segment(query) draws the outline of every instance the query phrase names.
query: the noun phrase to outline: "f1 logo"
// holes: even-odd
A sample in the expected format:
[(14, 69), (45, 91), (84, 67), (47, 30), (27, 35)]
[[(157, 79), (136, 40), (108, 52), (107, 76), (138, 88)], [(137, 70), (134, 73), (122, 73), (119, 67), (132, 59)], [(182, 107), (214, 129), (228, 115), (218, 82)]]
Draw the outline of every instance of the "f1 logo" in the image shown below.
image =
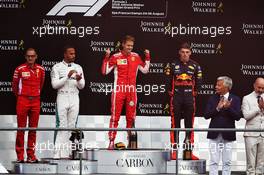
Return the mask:
[(110, 0), (60, 0), (47, 14), (47, 16), (64, 16), (68, 13), (85, 13), (84, 16), (93, 16)]

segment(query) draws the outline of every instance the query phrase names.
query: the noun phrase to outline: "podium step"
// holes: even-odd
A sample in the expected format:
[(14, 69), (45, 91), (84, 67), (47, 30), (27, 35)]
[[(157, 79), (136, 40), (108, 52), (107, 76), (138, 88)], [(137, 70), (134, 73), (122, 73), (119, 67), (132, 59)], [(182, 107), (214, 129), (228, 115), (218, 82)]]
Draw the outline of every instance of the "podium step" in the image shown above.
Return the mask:
[[(179, 159), (178, 162), (178, 173), (183, 175), (187, 175), (192, 174), (192, 175), (199, 174), (206, 174), (206, 160), (202, 159), (198, 160), (185, 160)], [(167, 173), (176, 173), (176, 160), (172, 160), (167, 162)]]
[[(57, 164), (57, 173), (60, 174), (79, 174), (80, 170), (80, 161), (78, 160), (51, 160), (50, 163), (55, 164)], [(82, 174), (88, 174), (97, 173), (97, 161), (82, 160)]]
[(94, 156), (98, 161), (98, 173), (116, 174), (120, 174), (124, 173), (129, 174), (159, 174), (166, 173), (167, 165), (167, 163), (168, 159), (169, 161), (170, 155), (169, 151), (162, 150), (156, 149), (145, 149), (147, 150), (142, 149), (144, 150), (99, 150), (94, 152)]
[[(81, 173), (80, 172), (80, 161), (78, 160), (61, 160), (49, 159), (49, 161), (48, 162), (32, 163), (15, 163), (14, 161), (14, 172), (18, 174), (72, 174), (72, 175)], [(90, 174), (97, 173), (97, 161), (94, 161), (82, 160), (82, 174)]]
[(52, 164), (47, 162), (33, 163), (18, 163), (14, 162), (14, 172), (18, 174), (53, 174), (57, 173), (57, 164)]

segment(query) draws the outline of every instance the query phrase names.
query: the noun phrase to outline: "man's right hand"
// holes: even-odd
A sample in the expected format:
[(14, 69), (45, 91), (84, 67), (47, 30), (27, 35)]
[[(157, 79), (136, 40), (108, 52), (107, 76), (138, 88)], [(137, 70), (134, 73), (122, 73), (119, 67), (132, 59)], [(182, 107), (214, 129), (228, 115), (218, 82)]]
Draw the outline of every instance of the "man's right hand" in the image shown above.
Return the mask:
[(222, 107), (226, 108), (229, 108), (231, 106), (232, 100), (233, 99), (227, 100), (229, 99), (225, 100), (224, 106)]
[(110, 57), (111, 52), (109, 48), (107, 48), (105, 52), (105, 57), (108, 58)]
[(70, 72), (69, 70), (68, 77), (69, 79), (71, 77), (73, 73), (77, 73), (77, 71), (75, 70), (71, 70)]
[(262, 110), (260, 111), (264, 111), (264, 101), (262, 97), (260, 97), (259, 102), (259, 108)]
[(145, 57), (145, 61), (150, 61), (150, 51), (147, 49), (144, 50)]

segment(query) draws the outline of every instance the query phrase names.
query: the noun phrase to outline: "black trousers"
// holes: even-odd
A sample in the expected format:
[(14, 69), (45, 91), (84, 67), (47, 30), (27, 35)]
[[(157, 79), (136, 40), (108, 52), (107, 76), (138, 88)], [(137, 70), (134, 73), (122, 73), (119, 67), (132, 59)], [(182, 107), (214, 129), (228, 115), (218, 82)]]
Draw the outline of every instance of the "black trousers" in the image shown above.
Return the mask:
[[(194, 97), (192, 88), (186, 88), (182, 87), (180, 88), (175, 88), (174, 96), (172, 97), (171, 102), (171, 117), (172, 128), (181, 128), (181, 119), (184, 119), (184, 122), (185, 128), (193, 128), (194, 119), (195, 107), (195, 99)], [(186, 132), (186, 137), (190, 137), (189, 138), (193, 144), (193, 132)], [(176, 134), (174, 131), (171, 136), (171, 140), (175, 141), (174, 142), (174, 143), (180, 138), (176, 138)]]

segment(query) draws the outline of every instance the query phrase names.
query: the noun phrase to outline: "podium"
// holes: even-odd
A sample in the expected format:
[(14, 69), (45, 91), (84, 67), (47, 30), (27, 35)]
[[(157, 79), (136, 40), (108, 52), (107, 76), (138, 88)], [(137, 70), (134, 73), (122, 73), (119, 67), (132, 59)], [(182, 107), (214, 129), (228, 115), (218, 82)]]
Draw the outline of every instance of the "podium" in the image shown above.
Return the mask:
[[(169, 173), (175, 174), (176, 170), (176, 160), (170, 160), (170, 150), (154, 149), (123, 150), (92, 149), (86, 149), (82, 155), (82, 175), (99, 173), (104, 174), (171, 174)], [(58, 160), (49, 158), (44, 159), (39, 163), (18, 163), (14, 162), (14, 172), (17, 174), (79, 174), (80, 170), (80, 165), (79, 154), (76, 154), (75, 160), (61, 159)], [(178, 162), (178, 174), (206, 174), (206, 160), (183, 160), (179, 159)]]

